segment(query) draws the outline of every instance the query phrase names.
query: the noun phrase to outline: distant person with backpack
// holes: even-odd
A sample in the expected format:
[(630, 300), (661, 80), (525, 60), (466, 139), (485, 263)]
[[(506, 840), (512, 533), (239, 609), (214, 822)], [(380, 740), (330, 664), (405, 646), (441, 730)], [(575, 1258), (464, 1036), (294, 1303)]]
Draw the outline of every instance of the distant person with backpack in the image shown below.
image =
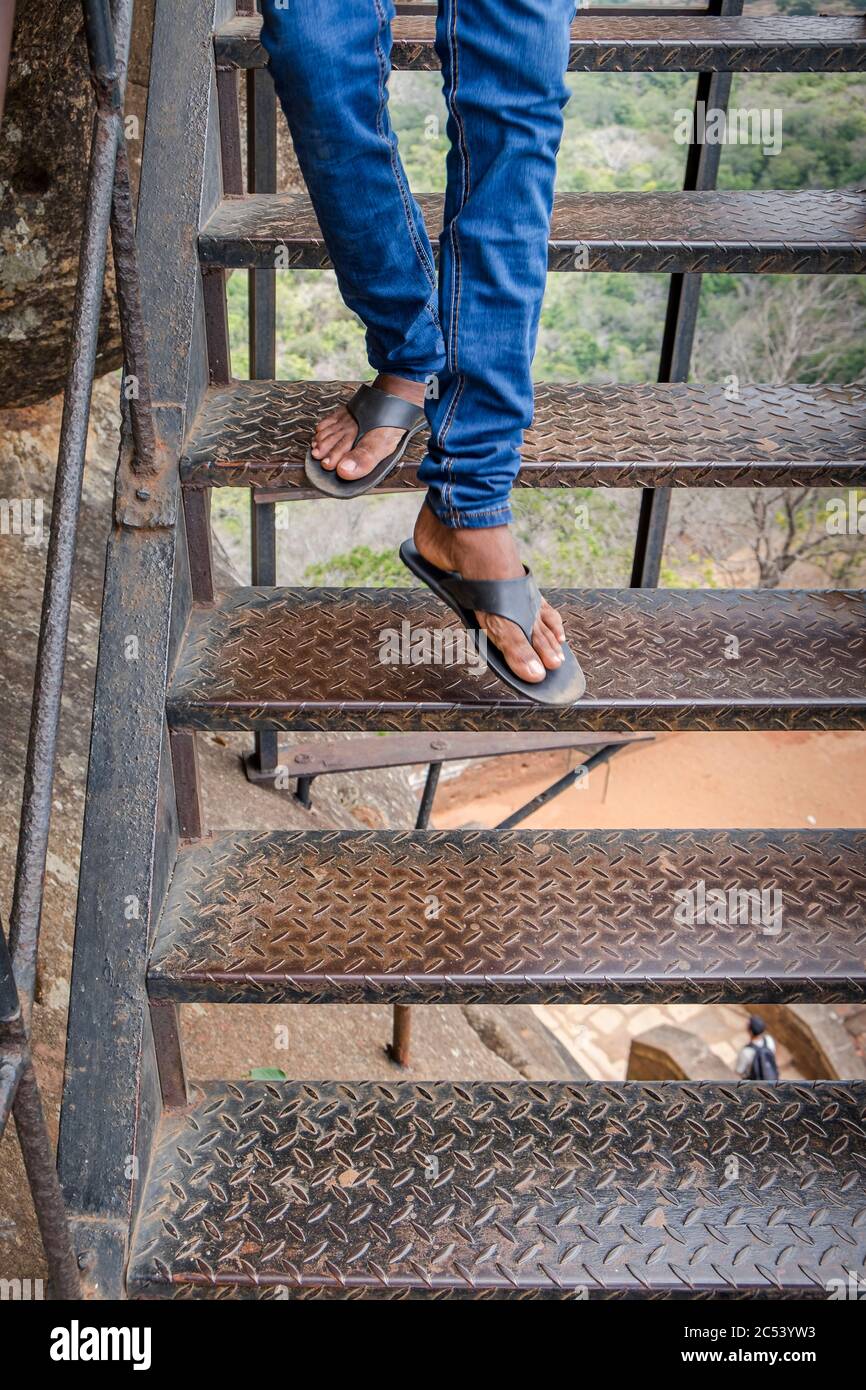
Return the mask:
[(766, 1026), (763, 1020), (755, 1015), (749, 1018), (748, 1029), (750, 1041), (741, 1049), (736, 1065), (736, 1071), (743, 1079), (774, 1082), (779, 1081), (779, 1072), (776, 1056), (776, 1045), (774, 1039), (766, 1030)]

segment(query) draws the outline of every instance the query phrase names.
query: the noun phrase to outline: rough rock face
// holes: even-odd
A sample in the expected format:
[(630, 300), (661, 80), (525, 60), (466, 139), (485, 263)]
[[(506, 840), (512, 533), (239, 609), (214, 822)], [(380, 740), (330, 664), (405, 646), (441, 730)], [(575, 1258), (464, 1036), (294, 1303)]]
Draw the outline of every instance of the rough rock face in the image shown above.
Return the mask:
[[(69, 329), (75, 290), (93, 112), (80, 5), (69, 0), (40, 0), (39, 4), (18, 4), (4, 119), (0, 139), (0, 407), (27, 406), (48, 399), (63, 388), (67, 362)], [(139, 0), (130, 70), (127, 109), (134, 119), (129, 123), (131, 162), (138, 169), (152, 0)], [(97, 376), (120, 365), (121, 355), (113, 280), (109, 270), (101, 317)]]

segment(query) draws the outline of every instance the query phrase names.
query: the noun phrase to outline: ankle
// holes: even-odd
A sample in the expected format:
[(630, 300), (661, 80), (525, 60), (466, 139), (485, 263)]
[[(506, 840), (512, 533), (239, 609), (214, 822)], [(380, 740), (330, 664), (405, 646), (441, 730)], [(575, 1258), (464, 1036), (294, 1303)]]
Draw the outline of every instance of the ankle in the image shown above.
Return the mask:
[(441, 522), (426, 500), (418, 513), (414, 529), (414, 540), (417, 547), (428, 559), (447, 568), (451, 568), (453, 557), (452, 551), (454, 531)]
[(384, 391), (419, 406), (423, 406), (426, 396), (426, 383), (414, 381), (394, 375), (384, 373), (380, 373), (373, 383), (374, 388)]
[(445, 568), (458, 571), (468, 578), (509, 578), (522, 576), (524, 569), (509, 525), (480, 528), (455, 528), (444, 525), (426, 501), (418, 514), (414, 534), (415, 544), (427, 558)]

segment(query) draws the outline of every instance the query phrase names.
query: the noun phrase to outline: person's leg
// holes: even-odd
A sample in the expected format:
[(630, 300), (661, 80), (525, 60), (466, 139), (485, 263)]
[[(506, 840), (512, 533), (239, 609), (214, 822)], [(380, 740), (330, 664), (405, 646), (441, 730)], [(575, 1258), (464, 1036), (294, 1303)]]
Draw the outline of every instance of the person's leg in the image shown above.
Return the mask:
[[(531, 424), (533, 409), (531, 367), (547, 271), (549, 227), (566, 89), (569, 31), (575, 0), (440, 0), (436, 46), (442, 63), (451, 147), (440, 268), (440, 315), (446, 342), (446, 366), (438, 376), (439, 398), (427, 406), (432, 428), (430, 447), (419, 476), (429, 489), (415, 532), (415, 545), (429, 561), (473, 579), (514, 578), (524, 573), (510, 531), (510, 491), (518, 469), (523, 430)], [(516, 674), (527, 680), (544, 679), (539, 660), (551, 669), (561, 662), (562, 621), (546, 604), (534, 630), (531, 648), (515, 625), (495, 617), (482, 622)]]
[[(269, 65), (343, 298), (365, 325), (369, 362), (378, 375), (374, 384), (419, 404), (424, 402), (425, 382), (442, 368), (443, 355), (433, 255), (419, 208), (408, 187), (388, 115), (387, 84), (390, 68), (392, 0), (264, 0), (262, 40), (270, 59)], [(343, 408), (320, 421), (313, 452), (321, 463), (347, 477), (363, 475), (394, 448), (400, 431), (374, 430), (352, 455), (358, 465), (353, 471), (346, 456), (358, 427)]]

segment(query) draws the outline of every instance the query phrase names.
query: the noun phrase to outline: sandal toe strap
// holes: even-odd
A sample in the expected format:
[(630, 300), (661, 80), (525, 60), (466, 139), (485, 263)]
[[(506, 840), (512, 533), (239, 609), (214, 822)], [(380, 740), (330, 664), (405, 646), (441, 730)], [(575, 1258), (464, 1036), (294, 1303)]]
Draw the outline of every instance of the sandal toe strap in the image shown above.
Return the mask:
[(424, 410), (401, 398), (365, 384), (363, 384), (346, 405), (359, 427), (355, 443), (373, 429), (385, 427), (397, 428), (407, 431), (414, 429), (425, 417)]
[(467, 580), (458, 575), (450, 576), (445, 586), (460, 605), (475, 612), (479, 611), (500, 616), (515, 623), (529, 640), (542, 603), (542, 597), (530, 571), (527, 568), (523, 577), (509, 580)]

